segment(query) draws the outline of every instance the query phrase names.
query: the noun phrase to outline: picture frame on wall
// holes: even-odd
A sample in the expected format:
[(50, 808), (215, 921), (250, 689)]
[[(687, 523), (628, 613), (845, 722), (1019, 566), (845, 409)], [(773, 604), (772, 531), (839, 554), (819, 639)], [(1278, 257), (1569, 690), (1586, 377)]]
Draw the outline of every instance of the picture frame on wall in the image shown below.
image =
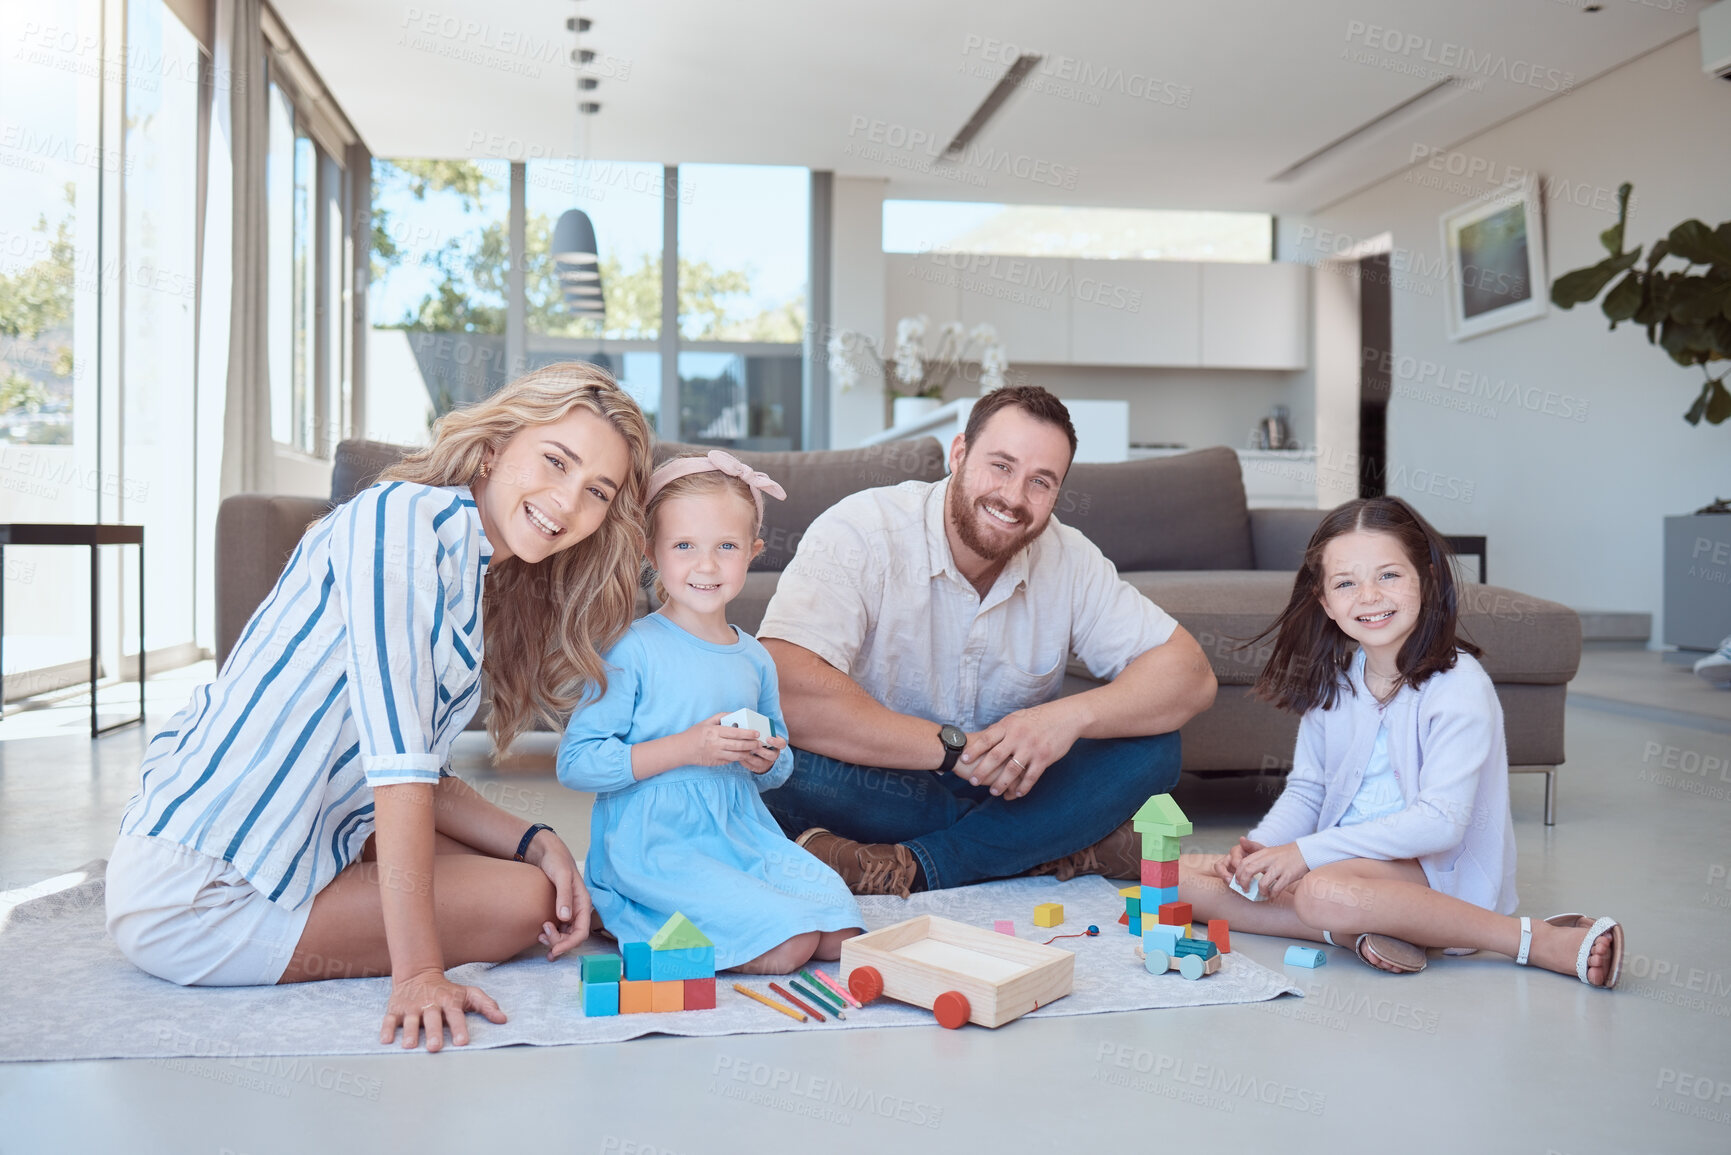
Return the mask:
[(1503, 187), (1442, 215), (1440, 224), (1447, 270), (1448, 326), (1450, 339), (1460, 341), (1545, 315), (1549, 308), (1543, 237), (1541, 184), (1535, 176), (1519, 184)]

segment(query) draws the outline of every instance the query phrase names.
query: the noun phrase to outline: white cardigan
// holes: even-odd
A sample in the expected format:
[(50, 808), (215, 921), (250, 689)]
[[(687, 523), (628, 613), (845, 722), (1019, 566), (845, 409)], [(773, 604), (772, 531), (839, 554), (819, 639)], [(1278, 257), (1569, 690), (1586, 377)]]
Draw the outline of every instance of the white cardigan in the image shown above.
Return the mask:
[[(1506, 915), (1516, 909), (1516, 849), (1508, 802), (1508, 769), (1502, 711), (1491, 680), (1474, 657), (1460, 652), (1454, 669), (1433, 675), (1417, 691), (1406, 685), (1382, 708), (1363, 683), (1356, 658), (1332, 710), (1312, 709), (1302, 717), (1291, 771), (1283, 793), (1248, 837), (1270, 847), (1295, 841), (1310, 868), (1354, 857), (1378, 860), (1417, 859), (1432, 889)], [(1406, 800), (1404, 810), (1348, 828), (1336, 826), (1360, 787), (1384, 711), (1388, 722), (1388, 754)]]

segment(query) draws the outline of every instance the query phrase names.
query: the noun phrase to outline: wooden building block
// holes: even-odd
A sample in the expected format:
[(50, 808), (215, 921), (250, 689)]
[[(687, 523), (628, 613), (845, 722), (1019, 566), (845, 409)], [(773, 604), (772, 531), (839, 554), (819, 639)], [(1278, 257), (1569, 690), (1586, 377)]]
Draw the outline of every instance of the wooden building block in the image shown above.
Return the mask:
[(1013, 920), (994, 920), (994, 924), (993, 928), (995, 932), (1013, 936), (1015, 935), (1014, 923)]
[(1193, 830), (1192, 824), (1168, 793), (1151, 797), (1136, 813), (1132, 818), (1133, 828), (1139, 833), (1156, 833), (1175, 838), (1191, 834)]
[(1178, 838), (1159, 834), (1145, 833), (1142, 836), (1142, 851), (1141, 856), (1144, 861), (1177, 861), (1180, 856), (1180, 843)]
[(712, 978), (683, 980), (683, 1010), (693, 1010), (716, 1009), (716, 979)]
[(1208, 920), (1207, 927), (1207, 934), (1208, 940), (1216, 945), (1222, 954), (1230, 953), (1229, 920), (1220, 919)]
[(1121, 898), (1140, 897), (1140, 885), (1134, 885), (1121, 888), (1118, 892)]
[(627, 942), (622, 944), (624, 979), (632, 981), (650, 981), (650, 960), (652, 952), (649, 943), (645, 942)]
[[(1129, 925), (1130, 921), (1127, 914), (1121, 914), (1117, 920), (1120, 925)], [(1131, 933), (1138, 933), (1133, 929)]]
[(683, 997), (684, 989), (684, 982), (680, 980), (654, 981), (649, 984), (651, 989), (651, 1010), (657, 1012), (679, 1011), (684, 1009)]
[(1126, 912), (1129, 917), (1133, 919), (1139, 919), (1142, 909), (1142, 905), (1139, 899), (1133, 897), (1125, 899), (1126, 907)]
[(676, 981), (714, 977), (716, 968), (713, 945), (672, 950), (652, 950), (650, 956), (650, 979), (655, 982)]
[(1157, 925), (1144, 927), (1142, 934), (1144, 949), (1150, 949), (1156, 947), (1169, 955), (1177, 954), (1177, 944), (1183, 939), (1179, 928), (1168, 925)]
[(616, 982), (586, 982), (582, 984), (581, 990), (584, 1013), (586, 1017), (596, 1017), (618, 1015), (620, 1011), (620, 984)]
[(1155, 861), (1143, 859), (1140, 868), (1140, 881), (1143, 886), (1166, 887), (1176, 887), (1179, 883), (1179, 866), (1177, 860)]
[(1173, 953), (1178, 955), (1195, 954), (1206, 960), (1220, 953), (1218, 947), (1208, 940), (1187, 937), (1179, 940)]
[(1158, 911), (1159, 921), (1164, 924), (1183, 926), (1187, 928), (1193, 918), (1191, 904), (1182, 902), (1170, 902), (1160, 906)]
[(584, 984), (597, 983), (608, 983), (617, 984), (623, 977), (621, 956), (612, 953), (581, 955), (581, 977)]
[(1043, 903), (1036, 906), (1034, 912), (1034, 922), (1036, 926), (1051, 928), (1061, 926), (1064, 920), (1064, 909), (1061, 903)]
[(1179, 902), (1178, 886), (1160, 887), (1142, 886), (1141, 904), (1144, 910), (1156, 911), (1164, 904)]
[(649, 946), (654, 951), (675, 950), (692, 948), (713, 947), (713, 942), (681, 913), (675, 912), (649, 940)]
[(1289, 945), (1286, 949), (1284, 957), (1284, 964), (1313, 968), (1326, 964), (1326, 957), (1320, 949), (1296, 945)]
[(624, 980), (619, 985), (619, 998), (620, 1014), (636, 1013), (648, 1013), (652, 1008), (652, 984), (647, 980)]

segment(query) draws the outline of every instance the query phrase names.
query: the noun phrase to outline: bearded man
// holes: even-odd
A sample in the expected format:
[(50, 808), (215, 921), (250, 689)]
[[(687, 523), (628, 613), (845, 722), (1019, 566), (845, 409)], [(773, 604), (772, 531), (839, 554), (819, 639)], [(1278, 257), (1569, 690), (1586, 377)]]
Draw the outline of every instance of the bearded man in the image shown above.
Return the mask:
[[(864, 490), (839, 501), (810, 524), (770, 603), (757, 635), (774, 659), (796, 764), (786, 784), (762, 797), (787, 834), (842, 876), (855, 894), (900, 894), (1028, 873), (1137, 878), (1141, 848), (1129, 818), (1149, 796), (1168, 791), (1179, 779), (1179, 727), (1212, 704), (1217, 684), (1200, 646), (1175, 620), (1124, 581), (1096, 545), (1052, 516), (1077, 443), (1063, 402), (1038, 386), (1011, 386), (982, 396), (951, 447), (948, 479)], [(1063, 680), (1072, 654), (1104, 685), (1064, 697)]]

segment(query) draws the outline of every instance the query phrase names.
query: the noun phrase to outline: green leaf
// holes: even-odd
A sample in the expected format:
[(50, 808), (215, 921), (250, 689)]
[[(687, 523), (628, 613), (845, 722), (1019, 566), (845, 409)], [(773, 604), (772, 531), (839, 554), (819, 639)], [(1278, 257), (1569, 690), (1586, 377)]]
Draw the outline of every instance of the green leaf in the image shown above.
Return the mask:
[(1602, 303), (1602, 309), (1614, 329), (1617, 323), (1633, 318), (1642, 301), (1642, 277), (1639, 272), (1629, 271), (1609, 292)]
[(1622, 253), (1628, 201), (1633, 186), (1628, 182), (1624, 182), (1619, 188), (1618, 195), (1619, 206), (1617, 223), (1600, 234), (1599, 238), (1609, 254), (1619, 257)]
[(1676, 284), (1668, 313), (1673, 319), (1689, 324), (1703, 323), (1719, 315), (1731, 301), (1731, 282), (1712, 282), (1700, 277), (1688, 277)]
[(1677, 364), (1687, 366), (1697, 364), (1702, 360), (1697, 350), (1705, 334), (1701, 326), (1683, 323), (1668, 318), (1661, 325), (1659, 343)]
[(1703, 384), (1702, 389), (1690, 407), (1684, 415), (1684, 420), (1693, 426), (1698, 425), (1705, 412), (1707, 403), (1711, 393), (1712, 381)]
[(1564, 309), (1592, 300), (1615, 276), (1631, 267), (1641, 254), (1637, 250), (1604, 259), (1591, 267), (1571, 271), (1557, 278), (1552, 286), (1551, 297), (1553, 304)]
[(1668, 239), (1662, 238), (1653, 243), (1650, 249), (1647, 261), (1647, 267), (1649, 271), (1653, 270), (1665, 256), (1670, 252)]
[(1731, 392), (1725, 388), (1722, 379), (1712, 379), (1707, 384), (1709, 394), (1704, 414), (1709, 423), (1716, 425), (1723, 423), (1731, 414)]
[(1731, 244), (1724, 243), (1719, 236), (1699, 220), (1689, 219), (1672, 229), (1668, 238), (1670, 252), (1692, 263), (1731, 266)]

